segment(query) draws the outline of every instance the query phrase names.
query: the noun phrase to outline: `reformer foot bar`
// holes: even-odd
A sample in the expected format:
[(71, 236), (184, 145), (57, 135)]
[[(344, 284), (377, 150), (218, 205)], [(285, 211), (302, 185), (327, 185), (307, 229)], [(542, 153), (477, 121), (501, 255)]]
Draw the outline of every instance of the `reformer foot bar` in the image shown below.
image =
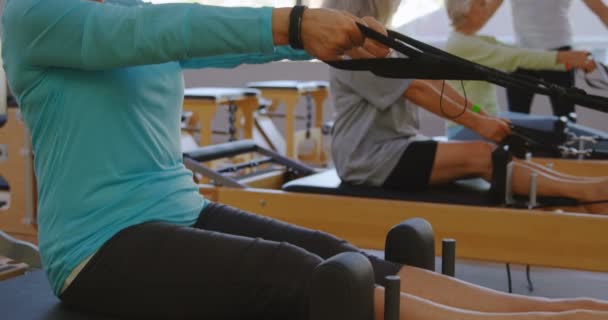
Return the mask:
[[(314, 320), (372, 320), (374, 313), (374, 274), (370, 263), (362, 254), (352, 252), (339, 254), (325, 261), (315, 269), (311, 283), (312, 294), (309, 306), (309, 319)], [(0, 283), (0, 307), (3, 319), (54, 320), (109, 320), (117, 318), (83, 311), (74, 310), (63, 305), (53, 294), (43, 271), (39, 270)], [(401, 223), (393, 227), (386, 238), (387, 249), (384, 255), (391, 261), (414, 266), (434, 271), (435, 267), (434, 240), (433, 230), (429, 223), (421, 219), (412, 219)], [(399, 311), (399, 294), (399, 278), (391, 277), (388, 281), (385, 309), (389, 315), (397, 315)], [(453, 275), (455, 262), (454, 255), (455, 250), (454, 243), (448, 240), (445, 246), (442, 269), (446, 275)], [(249, 317), (242, 320), (255, 320)]]
[[(343, 184), (333, 169), (316, 173), (311, 169), (299, 164), (297, 168), (279, 168), (273, 173), (261, 169), (259, 176), (246, 175), (243, 179), (222, 175), (204, 166), (200, 161), (213, 159), (214, 149), (204, 148), (206, 157), (198, 159), (195, 153), (185, 155), (185, 164), (197, 174), (205, 175), (211, 173), (212, 184), (200, 185), (200, 191), (210, 199), (256, 213), (304, 226), (329, 232), (365, 248), (384, 249), (384, 236), (393, 224), (410, 218), (421, 217), (431, 222), (438, 237), (459, 239), (458, 257), (480, 260), (595, 271), (608, 272), (608, 256), (603, 254), (608, 248), (608, 238), (604, 235), (608, 227), (608, 216), (571, 213), (557, 213), (538, 210), (524, 210), (505, 207), (499, 203), (490, 191), (489, 183), (478, 181), (462, 181), (446, 187), (432, 189), (423, 193), (406, 193), (370, 187)], [(266, 157), (271, 156), (250, 141), (240, 141), (237, 149), (260, 152)], [(224, 156), (237, 156), (230, 144), (211, 147), (223, 151)], [(294, 162), (277, 155), (276, 162)]]

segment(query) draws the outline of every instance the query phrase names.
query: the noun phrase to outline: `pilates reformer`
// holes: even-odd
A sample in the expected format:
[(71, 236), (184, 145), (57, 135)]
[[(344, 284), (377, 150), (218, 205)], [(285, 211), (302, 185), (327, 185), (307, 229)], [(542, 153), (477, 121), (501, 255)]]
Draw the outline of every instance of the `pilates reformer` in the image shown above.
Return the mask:
[[(186, 89), (184, 97), (184, 113), (182, 129), (187, 132), (200, 135), (198, 141), (194, 141), (189, 137), (183, 135), (182, 144), (186, 150), (196, 145), (205, 146), (211, 144), (213, 134), (228, 135), (228, 142), (240, 139), (253, 139), (257, 142), (282, 154), (316, 165), (325, 165), (327, 161), (323, 146), (323, 133), (322, 129), (323, 105), (328, 95), (328, 86), (326, 82), (273, 81), (248, 83), (248, 88), (218, 88), (210, 87)], [(228, 131), (213, 130), (212, 126), (213, 120), (220, 106), (227, 106), (228, 114)], [(296, 108), (300, 98), (305, 98), (306, 106), (306, 115), (302, 117), (296, 115)], [(285, 136), (279, 132), (273, 122), (272, 118), (284, 118), (285, 128)], [(311, 152), (301, 153), (299, 146), (305, 141), (312, 142)], [(304, 130), (296, 131), (296, 120), (301, 118), (307, 122)], [(276, 113), (277, 109), (283, 103), (285, 107), (284, 114)]]
[(247, 139), (252, 139), (254, 135), (254, 121), (253, 117), (254, 113), (259, 107), (259, 100), (260, 94), (259, 90), (253, 89), (225, 88), (191, 88), (185, 90), (184, 97), (183, 110), (192, 114), (188, 119), (185, 129), (191, 131), (195, 129), (200, 133), (198, 144), (204, 146), (212, 144), (212, 136), (213, 132), (212, 123), (219, 106), (227, 106), (228, 110), (228, 132), (220, 132), (228, 135), (228, 141), (233, 141), (239, 139), (237, 130), (239, 126), (243, 125), (242, 138)]
[[(309, 320), (333, 320), (337, 319), (360, 320), (372, 320), (374, 312), (373, 300), (374, 290), (374, 274), (370, 263), (364, 256), (357, 253), (344, 253), (328, 259), (315, 269), (311, 283), (311, 295), (309, 309)], [(111, 319), (115, 318), (72, 309), (61, 304), (52, 293), (43, 270), (38, 270), (4, 281), (0, 281), (0, 308), (4, 319), (44, 320)], [(435, 271), (435, 240), (431, 225), (423, 219), (412, 219), (398, 224), (389, 231), (386, 238), (385, 258), (391, 261)], [(387, 320), (398, 320), (399, 308), (400, 282), (398, 277), (389, 277), (387, 281), (385, 307)], [(443, 256), (441, 269), (444, 274), (453, 276), (455, 269), (455, 241), (448, 239), (442, 242)], [(179, 319), (179, 313), (174, 318)]]
[[(538, 210), (549, 201), (566, 201), (561, 203), (571, 205), (571, 199), (542, 199), (532, 193), (528, 199), (516, 199), (511, 203), (507, 203), (510, 198), (506, 190), (508, 181), (507, 175), (508, 153), (496, 157), (496, 161), (503, 161), (502, 173), (497, 174), (497, 180), (502, 180), (503, 194), (480, 179), (460, 181), (448, 186), (435, 188), (423, 193), (410, 193), (342, 183), (334, 170), (317, 171), (305, 165), (258, 146), (253, 141), (237, 141), (198, 149), (184, 154), (184, 164), (199, 177), (204, 177), (208, 183), (200, 184), (200, 191), (209, 199), (267, 216), (334, 234), (364, 248), (383, 249), (382, 237), (392, 225), (406, 219), (420, 216), (432, 223), (439, 237), (453, 237), (459, 239), (459, 257), (487, 261), (608, 272), (608, 257), (601, 255), (608, 247), (605, 231), (608, 227), (608, 216), (571, 213), (557, 213)], [(216, 171), (204, 164), (210, 161), (237, 156), (246, 153), (258, 154), (249, 161)], [(553, 160), (556, 168), (568, 168), (572, 160)]]
[[(256, 124), (265, 135), (273, 149), (291, 158), (318, 165), (325, 165), (327, 160), (323, 147), (323, 105), (328, 96), (329, 83), (322, 81), (264, 81), (260, 82), (253, 82), (246, 84), (247, 87), (260, 90), (264, 98), (269, 99), (271, 103), (260, 111), (256, 119)], [(266, 129), (267, 122), (266, 117), (270, 119), (284, 117), (285, 131), (284, 139), (281, 135), (273, 134), (273, 127)], [(306, 110), (303, 119), (307, 123), (304, 130), (296, 131), (296, 119), (300, 118), (296, 113), (298, 102), (304, 99)], [(299, 154), (299, 144), (310, 139), (313, 143), (313, 151), (308, 154)], [(284, 116), (275, 112), (282, 103), (285, 110)]]

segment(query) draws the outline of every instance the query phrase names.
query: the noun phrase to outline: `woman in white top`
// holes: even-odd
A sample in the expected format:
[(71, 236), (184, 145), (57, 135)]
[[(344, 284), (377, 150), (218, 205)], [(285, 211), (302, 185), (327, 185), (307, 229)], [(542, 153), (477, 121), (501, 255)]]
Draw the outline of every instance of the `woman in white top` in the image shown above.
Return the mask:
[[(518, 45), (524, 48), (554, 50), (570, 50), (573, 44), (571, 24), (569, 16), (572, 0), (511, 0), (514, 29)], [(572, 70), (560, 71), (533, 71), (525, 69), (518, 69), (516, 73), (543, 79), (565, 87), (570, 87), (574, 85), (574, 74)], [(515, 112), (530, 113), (531, 104), (534, 94), (516, 89), (508, 89), (507, 94), (510, 110)], [(608, 27), (608, 7), (600, 0), (582, 0), (587, 6)], [(554, 115), (561, 116), (568, 115), (575, 111), (574, 105), (569, 102), (552, 98), (551, 103)]]

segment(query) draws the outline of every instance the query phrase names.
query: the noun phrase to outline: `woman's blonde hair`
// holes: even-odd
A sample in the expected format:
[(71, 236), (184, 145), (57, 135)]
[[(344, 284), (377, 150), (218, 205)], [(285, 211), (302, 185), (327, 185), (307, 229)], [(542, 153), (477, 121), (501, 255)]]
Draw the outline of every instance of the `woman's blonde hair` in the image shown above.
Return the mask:
[(458, 26), (464, 22), (473, 2), (472, 0), (446, 0), (446, 7), (447, 13), (451, 21), (453, 26)]
[(373, 17), (381, 23), (385, 25), (388, 25), (399, 4), (402, 0), (323, 0), (322, 7), (326, 8), (346, 11), (358, 17), (362, 17), (369, 16)]

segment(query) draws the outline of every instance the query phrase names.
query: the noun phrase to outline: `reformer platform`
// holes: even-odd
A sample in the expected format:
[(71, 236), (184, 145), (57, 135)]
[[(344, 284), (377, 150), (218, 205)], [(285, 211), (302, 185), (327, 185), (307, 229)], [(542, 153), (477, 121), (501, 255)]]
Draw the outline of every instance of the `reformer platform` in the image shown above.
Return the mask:
[(69, 309), (61, 305), (59, 300), (53, 295), (44, 271), (38, 270), (18, 277), (0, 282), (0, 307), (2, 319), (29, 320), (110, 320), (115, 318), (106, 317), (99, 315), (84, 313)]
[[(44, 271), (38, 270), (19, 277), (0, 282), (0, 312), (2, 319), (11, 320), (119, 320), (119, 318), (75, 310), (64, 306), (52, 292)], [(351, 293), (341, 298), (346, 299), (354, 296), (360, 299), (362, 294), (364, 297), (367, 293)], [(324, 317), (322, 310), (315, 313), (319, 316), (311, 320), (321, 319), (320, 320), (330, 319), (328, 317)], [(331, 293), (327, 293), (324, 298), (333, 298)], [(261, 319), (251, 319), (247, 318), (241, 320), (263, 320)], [(373, 284), (373, 273), (370, 280)], [(328, 272), (336, 273), (335, 269)], [(373, 289), (372, 283), (370, 284), (371, 291)], [(337, 288), (333, 291), (342, 291)], [(364, 271), (366, 266), (361, 267)]]
[(459, 205), (488, 206), (495, 206), (495, 201), (490, 192), (490, 184), (481, 179), (469, 179), (459, 181), (447, 186), (439, 187), (435, 187), (423, 192), (408, 192), (343, 183), (334, 168), (332, 169), (286, 183), (282, 188), (284, 191), (293, 192), (317, 194), (341, 196), (364, 197), (378, 199), (412, 201)]

